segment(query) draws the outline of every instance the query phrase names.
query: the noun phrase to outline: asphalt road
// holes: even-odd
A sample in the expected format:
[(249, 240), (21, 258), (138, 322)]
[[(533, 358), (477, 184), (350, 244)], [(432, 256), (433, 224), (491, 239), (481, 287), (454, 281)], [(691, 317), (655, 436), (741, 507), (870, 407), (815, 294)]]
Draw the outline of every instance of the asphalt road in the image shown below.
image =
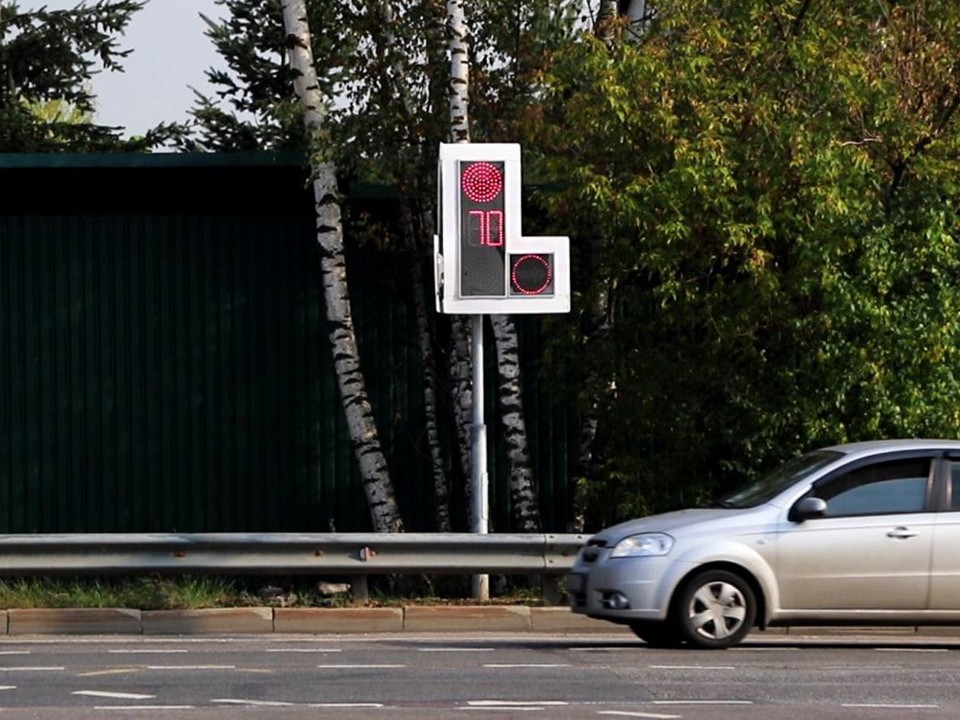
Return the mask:
[(960, 717), (960, 639), (935, 640), (859, 638), (761, 638), (729, 651), (652, 650), (626, 636), (449, 635), (327, 636), (164, 638), (122, 637), (56, 637), (0, 639), (0, 716), (7, 718), (79, 719), (92, 718), (268, 718), (279, 720), (337, 718), (385, 720), (482, 717), (515, 718), (635, 718), (707, 720), (793, 720), (804, 718), (875, 720)]

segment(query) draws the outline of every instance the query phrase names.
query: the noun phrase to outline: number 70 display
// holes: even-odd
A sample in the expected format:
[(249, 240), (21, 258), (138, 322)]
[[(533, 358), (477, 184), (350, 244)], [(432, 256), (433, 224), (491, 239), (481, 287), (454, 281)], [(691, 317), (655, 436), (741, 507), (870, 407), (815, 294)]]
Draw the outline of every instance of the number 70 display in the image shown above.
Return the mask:
[(441, 313), (473, 314), (562, 313), (570, 310), (569, 237), (524, 237), (521, 228), (521, 177), (520, 146), (516, 144), (440, 144), (438, 176), (438, 216), (439, 236), (435, 238), (435, 270), (437, 309)]

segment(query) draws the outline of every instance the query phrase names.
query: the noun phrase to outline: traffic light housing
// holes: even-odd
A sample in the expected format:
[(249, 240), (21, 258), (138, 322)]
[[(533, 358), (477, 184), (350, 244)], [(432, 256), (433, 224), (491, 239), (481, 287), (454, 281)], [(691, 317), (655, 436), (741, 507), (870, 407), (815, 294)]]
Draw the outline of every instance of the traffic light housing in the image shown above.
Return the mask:
[(439, 238), (435, 240), (437, 307), (440, 312), (462, 314), (503, 314), (568, 312), (570, 304), (569, 269), (569, 239), (557, 237), (523, 237), (521, 233), (521, 179), (520, 146), (516, 144), (441, 144), (438, 176)]

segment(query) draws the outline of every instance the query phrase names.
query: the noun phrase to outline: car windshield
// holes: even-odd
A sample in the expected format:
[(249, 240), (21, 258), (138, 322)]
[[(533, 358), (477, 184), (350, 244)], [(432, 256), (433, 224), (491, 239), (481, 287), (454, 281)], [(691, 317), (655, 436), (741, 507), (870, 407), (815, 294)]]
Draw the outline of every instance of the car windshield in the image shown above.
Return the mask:
[(835, 451), (817, 450), (791, 459), (755, 481), (723, 497), (714, 506), (740, 509), (753, 507), (769, 501), (777, 495), (797, 482), (839, 458), (843, 454)]

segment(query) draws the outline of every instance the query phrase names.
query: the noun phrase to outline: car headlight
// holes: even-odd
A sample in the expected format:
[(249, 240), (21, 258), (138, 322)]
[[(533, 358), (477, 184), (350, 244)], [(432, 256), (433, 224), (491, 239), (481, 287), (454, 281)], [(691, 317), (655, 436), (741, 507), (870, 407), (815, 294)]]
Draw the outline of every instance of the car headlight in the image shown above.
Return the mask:
[(674, 545), (674, 537), (664, 533), (644, 533), (624, 538), (615, 545), (610, 557), (615, 558), (631, 557), (660, 556), (668, 554)]

